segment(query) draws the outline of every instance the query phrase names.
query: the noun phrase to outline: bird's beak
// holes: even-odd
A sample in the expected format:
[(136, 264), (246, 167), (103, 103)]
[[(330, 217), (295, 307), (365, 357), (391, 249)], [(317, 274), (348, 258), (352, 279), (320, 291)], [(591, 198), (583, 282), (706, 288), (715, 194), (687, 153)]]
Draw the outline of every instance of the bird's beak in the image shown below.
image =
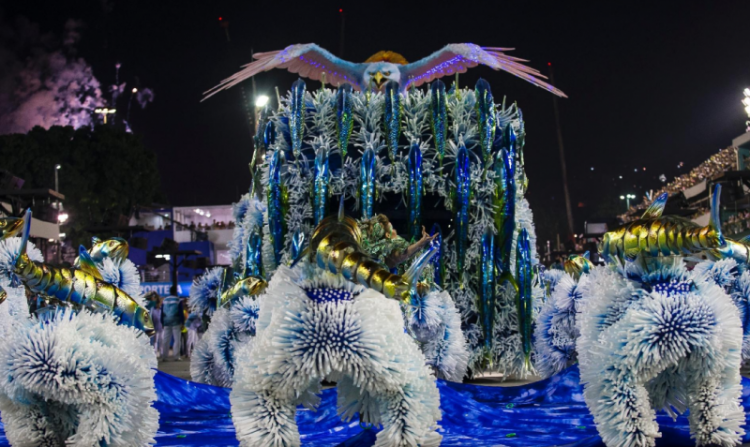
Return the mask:
[(377, 88), (380, 89), (383, 83), (383, 81), (385, 78), (379, 70), (373, 77), (374, 80)]

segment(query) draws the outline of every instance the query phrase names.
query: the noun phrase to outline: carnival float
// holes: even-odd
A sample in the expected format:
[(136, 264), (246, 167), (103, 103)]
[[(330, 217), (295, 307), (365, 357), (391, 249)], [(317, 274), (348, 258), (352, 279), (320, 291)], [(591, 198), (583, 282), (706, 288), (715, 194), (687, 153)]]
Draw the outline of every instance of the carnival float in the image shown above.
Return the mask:
[[(521, 108), (493, 94), (490, 85), (481, 79), (471, 88), (459, 86), (457, 74), (480, 64), (508, 72), (561, 97), (565, 95), (503, 49), (456, 43), (412, 64), (393, 51), (379, 52), (364, 63), (346, 62), (312, 43), (255, 55), (256, 60), (205, 94), (207, 98), (264, 71), (282, 67), (320, 85), (297, 80), (275, 106), (261, 109), (250, 170), (254, 181), (233, 208), (236, 225), (230, 246), (232, 266), (211, 268), (194, 282), (188, 304), (210, 323), (190, 362), (193, 384), (154, 371), (156, 360), (148, 338), (153, 329), (124, 240), (93, 240), (69, 270), (46, 265), (28, 241), (29, 216), (3, 219), (0, 246), (0, 327), (5, 341), (0, 348), (0, 412), (8, 442), (20, 446), (230, 445), (255, 446), (449, 446), (472, 445), (638, 447), (660, 445), (735, 445), (744, 441), (747, 409), (739, 367), (748, 355), (749, 244), (721, 234), (718, 189), (713, 192), (711, 221), (705, 228), (680, 217), (662, 215), (668, 194), (657, 197), (643, 216), (605, 234), (599, 250), (607, 265), (594, 265), (587, 255), (570, 257), (562, 270), (546, 270), (539, 264), (532, 213), (525, 196), (529, 183), (524, 166), (527, 136)], [(462, 383), (487, 373), (517, 379), (541, 376), (546, 380), (515, 387), (496, 388)], [(427, 205), (445, 211), (436, 220)], [(440, 78), (457, 75), (450, 87)], [(27, 294), (36, 305), (30, 314)]]

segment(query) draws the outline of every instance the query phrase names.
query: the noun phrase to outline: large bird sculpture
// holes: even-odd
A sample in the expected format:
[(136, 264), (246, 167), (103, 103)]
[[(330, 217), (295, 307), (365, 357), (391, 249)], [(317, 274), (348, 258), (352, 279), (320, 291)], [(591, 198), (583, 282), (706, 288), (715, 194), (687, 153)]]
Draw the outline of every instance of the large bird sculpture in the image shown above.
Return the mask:
[(398, 82), (402, 91), (412, 87), (416, 87), (441, 77), (464, 72), (469, 68), (482, 64), (489, 66), (496, 70), (504, 70), (550, 92), (561, 97), (567, 97), (562, 91), (540, 79), (547, 79), (539, 71), (522, 64), (525, 60), (506, 55), (504, 51), (514, 50), (510, 48), (481, 47), (472, 43), (450, 44), (429, 56), (413, 63), (409, 63), (399, 54), (388, 51), (381, 51), (363, 63), (355, 63), (343, 60), (315, 44), (294, 44), (282, 50), (254, 54), (256, 61), (246, 64), (241, 71), (222, 81), (219, 85), (205, 92), (204, 100), (223, 90), (227, 89), (259, 73), (276, 68), (284, 68), (303, 77), (315, 80), (323, 80), (337, 87), (347, 82), (356, 90), (382, 91), (386, 83), (391, 80)]

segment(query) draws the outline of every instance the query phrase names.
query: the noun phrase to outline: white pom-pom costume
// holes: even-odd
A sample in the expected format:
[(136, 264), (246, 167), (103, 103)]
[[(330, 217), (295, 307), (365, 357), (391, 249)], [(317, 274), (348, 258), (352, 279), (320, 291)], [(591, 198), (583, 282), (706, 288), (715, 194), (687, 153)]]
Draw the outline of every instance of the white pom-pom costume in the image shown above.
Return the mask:
[[(0, 307), (0, 329), (3, 339), (0, 349), (0, 412), (8, 440), (15, 446), (81, 447), (118, 446), (142, 446), (155, 443), (153, 438), (158, 428), (158, 413), (152, 405), (156, 398), (153, 378), (156, 366), (156, 359), (147, 336), (138, 329), (118, 324), (119, 319), (108, 312), (95, 314), (83, 309), (77, 313), (71, 308), (62, 308), (29, 318), (28, 305), (24, 287), (9, 287), (13, 274), (13, 265), (21, 247), (21, 237), (0, 241), (0, 281), (10, 296)], [(120, 288), (142, 305), (139, 280), (136, 269), (130, 261), (105, 258), (96, 265), (104, 280)], [(26, 252), (32, 261), (42, 262), (41, 253), (29, 244)]]
[[(536, 351), (535, 366), (541, 377), (550, 377), (576, 362), (576, 341), (578, 337), (578, 331), (576, 327), (576, 305), (581, 296), (579, 285), (572, 276), (557, 269), (562, 275), (555, 275), (550, 296), (544, 304), (537, 318), (534, 333), (535, 353)], [(582, 276), (580, 282), (586, 281), (586, 276)]]
[(745, 362), (750, 358), (750, 270), (747, 269), (747, 265), (743, 263), (738, 264), (734, 259), (729, 258), (715, 261), (709, 260), (703, 261), (696, 265), (693, 271), (695, 276), (701, 275), (714, 282), (725, 290), (731, 297), (738, 310), (742, 325), (743, 335), (742, 360)]
[(41, 324), (34, 319), (16, 325), (15, 330), (7, 334), (0, 348), (0, 411), (8, 439), (15, 447), (50, 446), (97, 447), (101, 445), (129, 447), (155, 443), (153, 437), (158, 427), (158, 413), (151, 405), (157, 399), (153, 383), (156, 360), (148, 338), (139, 330), (116, 323), (115, 318), (108, 314), (93, 314), (85, 310), (75, 313), (68, 309), (60, 309), (52, 319)]
[(742, 332), (737, 310), (730, 297), (718, 286), (703, 275), (694, 276), (685, 269), (681, 258), (658, 258), (658, 267), (646, 271), (636, 262), (617, 270), (612, 266), (595, 268), (581, 287), (582, 310), (577, 321), (580, 337), (577, 343), (581, 380), (585, 385), (584, 397), (603, 440), (609, 447), (639, 447), (655, 445), (655, 438), (660, 436), (654, 409), (663, 409), (673, 416), (689, 409), (690, 430), (698, 445), (734, 446), (740, 442), (745, 418), (740, 402), (741, 389), (739, 372), (742, 343)]
[(219, 267), (208, 271), (196, 281), (191, 289), (189, 304), (196, 312), (213, 314), (208, 328), (196, 345), (191, 357), (190, 371), (193, 381), (224, 387), (231, 387), (235, 367), (236, 351), (242, 343), (251, 343), (256, 331), (255, 326), (259, 311), (257, 298), (246, 296), (234, 301), (227, 307), (212, 311), (212, 306), (219, 300), (224, 269)]
[[(20, 285), (16, 287), (11, 287), (13, 276), (13, 264), (20, 249), (21, 241), (21, 237), (12, 237), (4, 240), (0, 240), (0, 286), (6, 291), (8, 295), (6, 299), (0, 306), (0, 336), (11, 330), (13, 326), (16, 322), (26, 320), (29, 316), (29, 306), (24, 287)], [(29, 241), (27, 244), (27, 254), (32, 261), (40, 262), (44, 260), (40, 251)]]
[(410, 332), (419, 343), (427, 363), (435, 369), (437, 376), (446, 380), (457, 382), (461, 382), (466, 374), (469, 360), (469, 350), (461, 328), (461, 318), (448, 292), (444, 291), (431, 291), (425, 297), (416, 299), (411, 305), (408, 321), (408, 327)]
[(345, 420), (359, 412), (362, 421), (384, 426), (377, 436), (376, 446), (438, 446), (441, 438), (435, 431), (440, 417), (439, 396), (434, 377), (416, 343), (404, 330), (402, 313), (397, 301), (386, 298), (378, 292), (353, 284), (336, 275), (312, 267), (305, 262), (292, 269), (284, 266), (279, 267), (264, 294), (260, 296), (260, 312), (255, 343), (243, 345), (238, 356), (231, 399), (233, 423), (242, 446), (292, 447), (301, 445), (295, 419), (296, 404), (315, 406), (320, 380), (329, 379), (338, 383), (338, 405)]

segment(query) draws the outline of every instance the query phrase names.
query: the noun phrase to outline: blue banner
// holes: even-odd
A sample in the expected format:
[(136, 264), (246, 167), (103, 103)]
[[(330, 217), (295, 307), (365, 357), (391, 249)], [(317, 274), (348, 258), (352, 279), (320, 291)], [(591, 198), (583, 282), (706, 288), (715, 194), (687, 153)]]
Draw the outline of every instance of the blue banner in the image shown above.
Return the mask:
[[(148, 292), (153, 291), (157, 293), (161, 296), (168, 296), (172, 282), (145, 282), (141, 284), (141, 290), (144, 295)], [(192, 282), (188, 281), (178, 282), (178, 296), (183, 297), (189, 296), (189, 293), (192, 286)]]

